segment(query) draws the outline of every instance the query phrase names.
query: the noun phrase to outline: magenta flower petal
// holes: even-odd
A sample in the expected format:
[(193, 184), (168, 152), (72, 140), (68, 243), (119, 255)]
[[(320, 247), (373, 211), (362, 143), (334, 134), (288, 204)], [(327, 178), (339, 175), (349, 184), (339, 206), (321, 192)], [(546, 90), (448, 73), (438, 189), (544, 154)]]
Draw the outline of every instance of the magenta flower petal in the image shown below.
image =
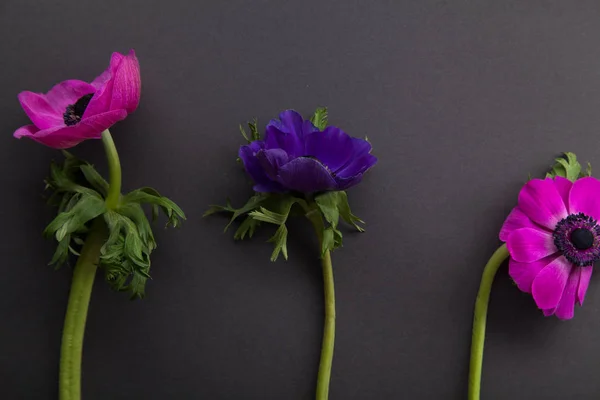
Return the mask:
[(593, 218), (597, 221), (600, 221), (600, 181), (592, 177), (586, 177), (577, 180), (573, 185), (570, 193), (569, 200), (571, 213), (583, 213)]
[(331, 190), (336, 188), (336, 182), (324, 165), (315, 159), (304, 157), (299, 157), (285, 164), (279, 171), (278, 181), (285, 187), (292, 190), (306, 193)]
[(589, 267), (580, 267), (578, 268), (580, 275), (579, 283), (577, 293), (577, 299), (580, 305), (583, 305), (584, 299), (589, 285), (593, 270), (591, 266)]
[(115, 123), (125, 118), (128, 113), (124, 110), (117, 110), (93, 116), (83, 120), (75, 126), (59, 126), (43, 130), (36, 129), (32, 129), (33, 125), (20, 128), (13, 135), (18, 138), (26, 137), (43, 144), (56, 149), (64, 149), (72, 147), (87, 139), (97, 139), (101, 138), (101, 132), (107, 129)]
[(354, 147), (351, 137), (337, 127), (331, 126), (321, 132), (316, 131), (306, 135), (305, 140), (305, 152), (307, 156), (315, 157), (324, 164), (332, 171), (336, 171), (347, 164), (354, 152)]
[(114, 72), (113, 94), (111, 106), (111, 110), (120, 109), (125, 109), (129, 113), (134, 112), (138, 106), (141, 94), (141, 83), (139, 62), (135, 54), (134, 50), (130, 50), (129, 54), (124, 56), (118, 53), (113, 53), (111, 63), (111, 67), (118, 62), (118, 65)]
[(557, 255), (552, 255), (536, 261), (528, 263), (515, 261), (511, 256), (509, 263), (509, 274), (520, 290), (527, 293), (531, 293), (532, 283), (541, 270), (556, 259)]
[(560, 176), (555, 176), (554, 181), (555, 185), (565, 205), (568, 213), (570, 209), (569, 206), (569, 199), (570, 191), (574, 183), (568, 179), (564, 178)]
[(574, 315), (574, 311), (576, 300), (576, 296), (580, 278), (579, 267), (573, 267), (570, 273), (563, 293), (554, 314), (560, 319), (565, 320), (571, 319)]
[(109, 68), (90, 84), (79, 80), (67, 80), (56, 85), (45, 95), (25, 91), (19, 94), (19, 102), (37, 129), (25, 125), (13, 134), (17, 138), (26, 137), (51, 147), (61, 149), (72, 147), (87, 139), (99, 138), (102, 132), (135, 110), (139, 102), (141, 82), (139, 72), (139, 64), (133, 50), (127, 55), (113, 53)]
[[(565, 257), (559, 256), (552, 262), (542, 269), (534, 280), (532, 286), (532, 295), (538, 307), (542, 309), (549, 309), (557, 307), (561, 298), (573, 266)], [(512, 238), (519, 231), (515, 231), (511, 237)]]
[(510, 234), (514, 231), (518, 229), (525, 228), (537, 228), (535, 224), (522, 212), (518, 207), (514, 207), (511, 212), (506, 219), (502, 227), (500, 232), (499, 237), (501, 241), (506, 242)]
[(27, 115), (36, 126), (40, 129), (46, 129), (63, 124), (63, 115), (67, 106), (74, 103), (83, 96), (94, 92), (94, 88), (89, 84), (85, 82), (76, 80), (67, 80), (54, 86), (46, 95), (27, 91), (19, 93), (18, 98), (21, 105)]
[(522, 228), (512, 232), (508, 238), (507, 245), (508, 250), (512, 258), (519, 262), (524, 262), (528, 263), (536, 261), (553, 254), (558, 251), (554, 244), (552, 234), (537, 228)]
[(551, 230), (553, 230), (558, 222), (568, 215), (565, 204), (553, 180), (549, 179), (542, 180), (540, 179), (532, 179), (522, 189), (519, 194), (518, 203), (518, 207), (533, 221)]

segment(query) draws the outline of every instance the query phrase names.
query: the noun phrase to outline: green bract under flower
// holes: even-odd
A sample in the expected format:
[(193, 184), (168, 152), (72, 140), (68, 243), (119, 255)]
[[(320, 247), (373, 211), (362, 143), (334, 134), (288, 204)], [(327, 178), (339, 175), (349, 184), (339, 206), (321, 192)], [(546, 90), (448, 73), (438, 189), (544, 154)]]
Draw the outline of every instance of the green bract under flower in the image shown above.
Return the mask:
[(50, 176), (46, 182), (46, 188), (52, 190), (49, 203), (58, 207), (58, 216), (45, 228), (44, 235), (57, 239), (58, 245), (50, 264), (59, 267), (68, 261), (69, 253), (79, 255), (78, 248), (83, 245), (85, 236), (95, 218), (102, 218), (106, 227), (106, 241), (101, 249), (100, 264), (104, 271), (107, 282), (117, 291), (131, 291), (132, 297), (143, 298), (145, 284), (150, 275), (150, 256), (156, 245), (150, 224), (141, 205), (147, 204), (151, 206), (152, 220), (156, 220), (160, 208), (168, 219), (167, 225), (177, 227), (185, 217), (183, 211), (173, 202), (150, 187), (135, 190), (121, 197), (118, 207), (113, 210), (107, 209), (105, 202), (108, 190), (108, 184), (91, 164), (76, 158), (67, 152), (63, 152), (66, 158), (63, 164), (52, 163)]

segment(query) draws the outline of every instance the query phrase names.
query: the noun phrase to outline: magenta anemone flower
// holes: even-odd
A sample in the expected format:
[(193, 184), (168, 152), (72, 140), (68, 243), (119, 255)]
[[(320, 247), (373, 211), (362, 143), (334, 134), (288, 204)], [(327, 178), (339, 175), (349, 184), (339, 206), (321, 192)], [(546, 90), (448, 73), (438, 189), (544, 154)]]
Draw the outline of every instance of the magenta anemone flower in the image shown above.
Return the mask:
[(90, 83), (78, 80), (68, 80), (55, 85), (46, 95), (27, 91), (21, 92), (18, 97), (22, 107), (33, 123), (19, 128), (14, 134), (15, 138), (27, 137), (52, 148), (63, 149), (72, 147), (87, 139), (100, 139), (102, 132), (123, 119), (137, 108), (140, 99), (141, 83), (138, 61), (133, 50), (126, 55), (113, 52), (108, 69)]
[(559, 176), (552, 178), (530, 180), (519, 193), (518, 204), (511, 212), (504, 223), (499, 236), (506, 244), (510, 255), (509, 273), (519, 289), (532, 295), (537, 305), (546, 316), (555, 315), (561, 319), (569, 319), (573, 317), (575, 303), (582, 305), (591, 278), (593, 265), (600, 257), (600, 181), (592, 177), (584, 177), (573, 182)]
[(265, 140), (257, 140), (240, 148), (239, 155), (248, 173), (255, 182), (254, 190), (258, 192), (280, 192), (291, 191), (308, 193), (345, 190), (359, 183), (364, 173), (377, 163), (377, 158), (370, 154), (371, 146), (366, 140), (351, 137), (340, 129), (333, 126), (320, 130), (294, 110), (286, 110), (280, 114), (280, 120), (271, 120), (266, 127)]

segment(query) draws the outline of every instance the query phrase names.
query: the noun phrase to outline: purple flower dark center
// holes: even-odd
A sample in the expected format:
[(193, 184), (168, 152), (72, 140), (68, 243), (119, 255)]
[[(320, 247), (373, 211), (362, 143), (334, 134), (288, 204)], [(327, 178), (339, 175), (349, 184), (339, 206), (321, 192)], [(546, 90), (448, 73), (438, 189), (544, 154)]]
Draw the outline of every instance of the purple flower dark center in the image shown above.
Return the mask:
[(74, 104), (66, 106), (66, 110), (63, 116), (65, 125), (70, 126), (77, 125), (75, 124), (79, 123), (94, 94), (90, 93), (81, 97)]
[(600, 259), (600, 227), (593, 218), (582, 213), (572, 214), (562, 220), (557, 224), (553, 234), (554, 243), (558, 249), (569, 261), (578, 266), (590, 266)]

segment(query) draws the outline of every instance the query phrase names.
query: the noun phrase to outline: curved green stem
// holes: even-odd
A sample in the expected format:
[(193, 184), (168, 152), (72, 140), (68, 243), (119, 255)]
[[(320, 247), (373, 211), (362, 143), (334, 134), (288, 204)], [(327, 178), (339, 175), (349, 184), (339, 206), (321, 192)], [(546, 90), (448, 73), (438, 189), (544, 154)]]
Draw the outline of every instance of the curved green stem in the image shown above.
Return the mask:
[[(318, 374), (317, 379), (316, 396), (316, 400), (327, 400), (328, 396), (334, 350), (335, 334), (335, 318), (336, 320), (334, 281), (330, 251), (326, 250), (322, 255), (322, 266), (324, 286), (325, 313), (324, 320), (324, 327), (321, 354)], [(323, 222), (320, 212), (314, 209), (305, 214), (312, 222), (319, 239), (320, 249), (322, 248)]]
[[(92, 290), (101, 250), (107, 235), (106, 226), (101, 216), (94, 220), (87, 236), (74, 270), (63, 330), (59, 375), (59, 400), (81, 400), (81, 370), (83, 341), (88, 310)], [(109, 131), (105, 130), (101, 135), (107, 158), (109, 170), (109, 187), (106, 199), (106, 205), (108, 209), (114, 209), (119, 205), (121, 189), (121, 170), (119, 158), (114, 142)]]
[(507, 259), (509, 254), (505, 243), (497, 249), (489, 260), (484, 269), (475, 305), (472, 334), (468, 395), (468, 400), (480, 400), (480, 395), (481, 377), (486, 326), (487, 312), (490, 294), (493, 282), (497, 271), (503, 262)]
[(59, 378), (59, 400), (81, 400), (81, 365), (83, 340), (89, 303), (101, 248), (104, 243), (106, 235), (105, 226), (102, 217), (98, 217), (93, 223), (79, 257), (74, 270), (65, 319), (62, 339)]
[(119, 157), (113, 140), (109, 130), (105, 130), (102, 134), (102, 140), (105, 150), (107, 158), (109, 170), (109, 180), (110, 184), (106, 200), (107, 209), (113, 209), (117, 207), (120, 201), (121, 189), (121, 169)]

